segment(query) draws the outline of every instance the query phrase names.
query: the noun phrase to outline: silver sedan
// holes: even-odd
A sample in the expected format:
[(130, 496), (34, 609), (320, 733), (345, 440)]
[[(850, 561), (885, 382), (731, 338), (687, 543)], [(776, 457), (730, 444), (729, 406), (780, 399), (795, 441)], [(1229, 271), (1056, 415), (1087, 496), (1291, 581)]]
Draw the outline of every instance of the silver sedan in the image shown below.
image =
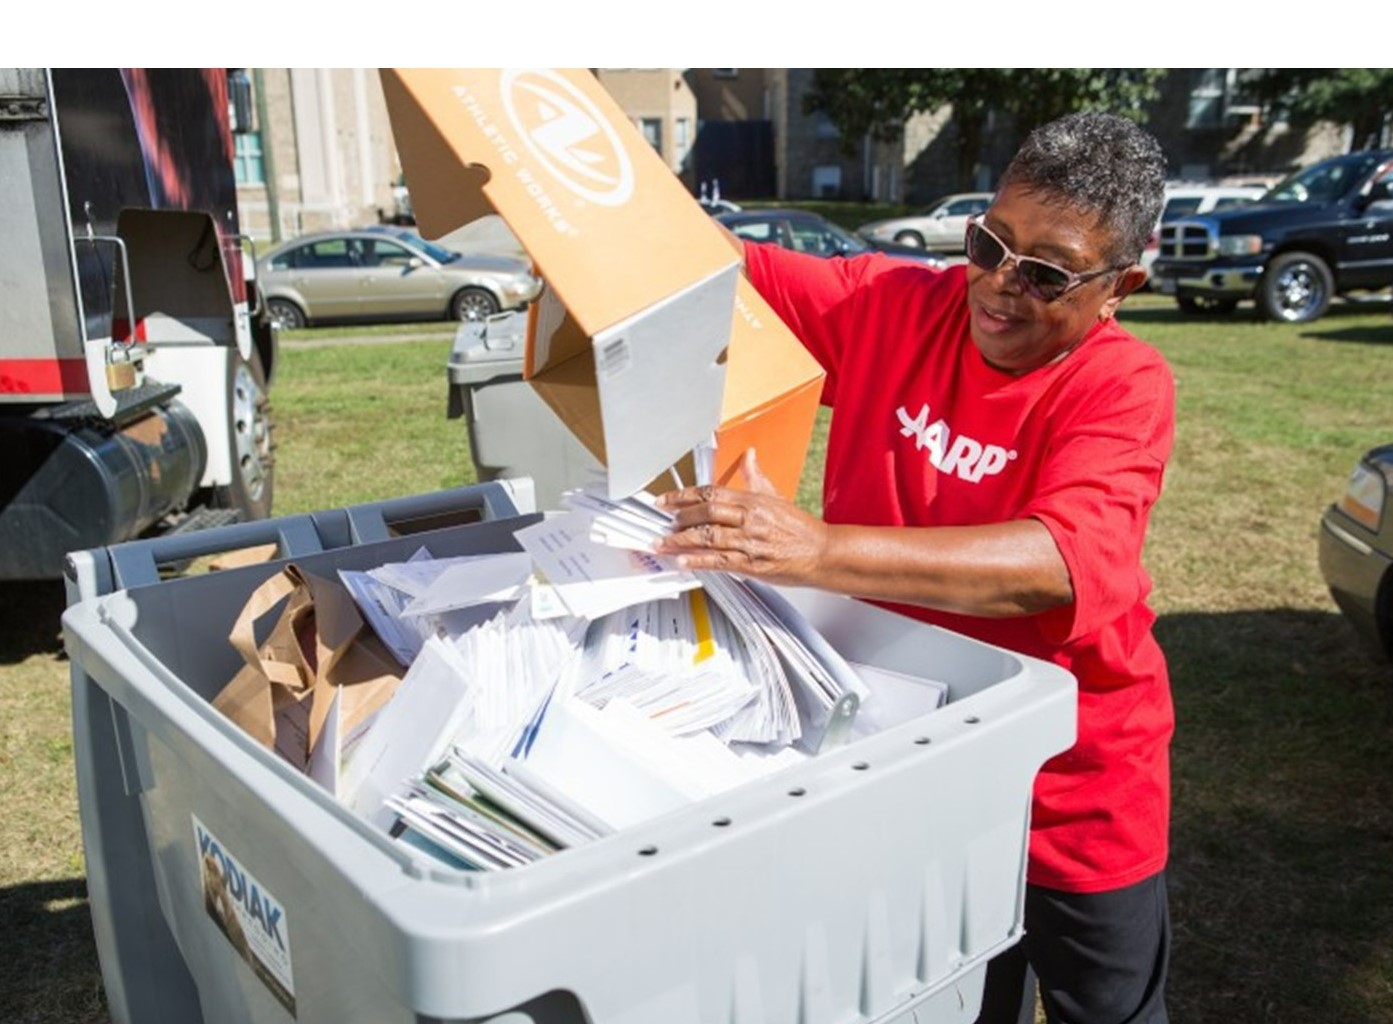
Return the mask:
[(430, 243), (408, 229), (376, 227), (357, 230), (319, 233), (303, 236), (269, 251), (258, 263), (258, 281), (271, 318), (280, 327), (288, 330), (328, 322), (434, 320), (479, 321), (502, 310), (520, 308), (538, 296), (543, 284), (526, 261), (510, 256), (462, 255)]

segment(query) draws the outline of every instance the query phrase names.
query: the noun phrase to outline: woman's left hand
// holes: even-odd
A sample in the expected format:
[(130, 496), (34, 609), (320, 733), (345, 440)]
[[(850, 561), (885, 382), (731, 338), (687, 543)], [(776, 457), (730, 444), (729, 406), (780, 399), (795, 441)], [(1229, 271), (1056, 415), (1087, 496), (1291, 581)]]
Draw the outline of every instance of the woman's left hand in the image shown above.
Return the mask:
[(672, 533), (657, 544), (656, 552), (674, 558), (681, 569), (726, 571), (792, 585), (815, 585), (827, 549), (828, 526), (780, 496), (758, 466), (753, 448), (746, 452), (742, 468), (751, 490), (740, 490), (712, 486), (694, 487), (665, 493), (658, 498), (659, 506), (676, 517)]

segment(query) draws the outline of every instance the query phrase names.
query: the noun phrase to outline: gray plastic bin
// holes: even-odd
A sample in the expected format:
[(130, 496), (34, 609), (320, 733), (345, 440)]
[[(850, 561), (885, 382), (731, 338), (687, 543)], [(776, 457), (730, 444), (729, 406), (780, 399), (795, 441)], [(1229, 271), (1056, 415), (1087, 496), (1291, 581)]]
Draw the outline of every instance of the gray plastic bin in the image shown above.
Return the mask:
[(603, 469), (598, 461), (577, 439), (523, 377), (526, 328), (526, 313), (509, 311), (480, 322), (462, 324), (456, 334), (447, 368), (449, 387), (448, 417), (467, 419), (471, 454), (479, 480), (530, 478), (534, 483), (537, 508), (558, 509), (563, 491), (582, 485)]
[[(154, 566), (170, 553), (156, 541), (75, 554), (65, 637), (72, 664), (75, 755), (94, 926), (110, 1007), (117, 1022), (496, 1022), (500, 1024), (920, 1024), (974, 1020), (987, 959), (1019, 939), (1031, 787), (1040, 764), (1073, 742), (1076, 685), (1067, 672), (857, 602), (809, 591), (785, 591), (834, 645), (854, 660), (946, 681), (952, 703), (938, 711), (895, 723), (893, 693), (878, 693), (882, 730), (787, 771), (522, 869), (480, 875), (424, 861), (355, 817), (212, 709), (208, 702), (239, 664), (225, 639), (245, 597), (283, 561), (157, 583)], [(204, 553), (279, 538), (283, 553), (320, 575), (405, 558), (424, 543), (438, 556), (513, 549), (512, 531), (538, 517), (511, 517), (507, 492), (497, 483), (398, 502), (236, 526), (196, 535)], [(275, 935), (286, 945), (289, 988), (278, 997), (214, 922), (201, 890), (199, 837), (213, 835), (274, 911)], [(455, 505), (477, 521), (394, 538), (402, 520), (431, 523)], [(189, 556), (189, 538), (180, 538), (174, 557)]]

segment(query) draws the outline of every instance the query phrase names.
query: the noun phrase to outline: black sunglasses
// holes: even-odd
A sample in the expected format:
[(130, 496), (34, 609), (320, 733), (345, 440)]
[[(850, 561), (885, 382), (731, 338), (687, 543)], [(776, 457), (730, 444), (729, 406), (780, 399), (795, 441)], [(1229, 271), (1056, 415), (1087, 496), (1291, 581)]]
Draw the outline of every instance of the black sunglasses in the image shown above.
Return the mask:
[(987, 271), (995, 271), (1008, 261), (1013, 263), (1024, 290), (1031, 296), (1044, 302), (1053, 302), (1090, 280), (1124, 268), (1110, 267), (1079, 274), (1044, 260), (1014, 253), (982, 222), (982, 214), (968, 220), (965, 239), (965, 255), (976, 266)]

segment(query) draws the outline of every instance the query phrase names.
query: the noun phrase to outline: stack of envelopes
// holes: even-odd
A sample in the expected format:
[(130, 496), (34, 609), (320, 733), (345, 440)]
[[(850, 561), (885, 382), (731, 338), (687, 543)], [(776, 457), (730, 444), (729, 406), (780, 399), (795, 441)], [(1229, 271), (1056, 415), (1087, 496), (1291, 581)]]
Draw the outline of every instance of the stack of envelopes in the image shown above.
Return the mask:
[(827, 744), (837, 724), (850, 722), (867, 690), (858, 674), (775, 589), (720, 573), (684, 573), (651, 549), (672, 521), (646, 494), (615, 501), (597, 487), (567, 495), (568, 512), (516, 531), (523, 551), (435, 560), (424, 547), (408, 561), (341, 575), (370, 625), (383, 637), (394, 636), (408, 670), (392, 700), (346, 747), (332, 747), (337, 731), (332, 720), (312, 761), (313, 776), (364, 818), (445, 859), (485, 870), (518, 865), (659, 815), (803, 760)]

